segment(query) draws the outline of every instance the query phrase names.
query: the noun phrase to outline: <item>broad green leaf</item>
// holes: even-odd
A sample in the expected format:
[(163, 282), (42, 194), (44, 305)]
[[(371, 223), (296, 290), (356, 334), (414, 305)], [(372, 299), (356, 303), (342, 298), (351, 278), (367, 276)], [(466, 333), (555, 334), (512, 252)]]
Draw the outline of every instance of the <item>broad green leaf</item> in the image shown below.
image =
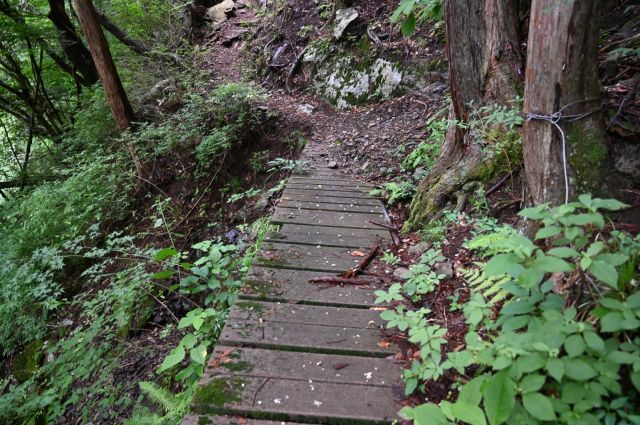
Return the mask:
[(545, 396), (539, 393), (528, 393), (523, 395), (522, 399), (524, 408), (534, 417), (539, 420), (548, 421), (555, 420), (556, 416), (551, 401)]
[(175, 270), (167, 269), (169, 270), (164, 270), (154, 273), (152, 276), (153, 279), (166, 279), (172, 276), (178, 272)]
[(469, 403), (475, 405), (479, 405), (482, 397), (481, 386), (482, 388), (483, 384), (487, 379), (487, 375), (482, 375), (475, 378), (468, 382), (460, 389), (459, 394), (457, 400)]
[(509, 377), (507, 372), (500, 372), (491, 378), (486, 380), (483, 385), (483, 405), (490, 425), (502, 424), (510, 416), (515, 404), (515, 386), (513, 382)]
[(526, 375), (519, 384), (518, 387), (525, 393), (538, 391), (544, 385), (545, 381), (545, 377), (541, 375), (537, 374), (531, 375)]
[(174, 256), (178, 254), (178, 251), (173, 248), (165, 248), (156, 252), (154, 257), (156, 261), (162, 261), (166, 259), (167, 258)]
[(414, 14), (415, 13), (410, 13), (405, 20), (401, 26), (401, 30), (404, 37), (408, 37), (412, 35), (415, 30), (416, 24), (416, 18)]
[(607, 359), (615, 363), (620, 364), (631, 364), (639, 360), (637, 356), (626, 352), (620, 351), (613, 351), (607, 355)]
[(570, 357), (575, 357), (582, 354), (585, 349), (585, 343), (581, 335), (575, 334), (568, 337), (564, 344), (565, 350)]
[(185, 350), (182, 345), (178, 345), (177, 347), (172, 350), (170, 354), (166, 357), (158, 369), (158, 373), (161, 373), (173, 367), (181, 362), (185, 357)]
[(565, 373), (568, 377), (577, 381), (585, 381), (592, 378), (597, 375), (596, 371), (586, 361), (579, 358), (564, 358)]
[(563, 258), (574, 258), (580, 255), (577, 251), (571, 248), (565, 247), (559, 247), (555, 248), (550, 249), (547, 253), (556, 257)]
[(546, 226), (548, 227), (544, 227), (537, 232), (535, 236), (536, 240), (540, 239), (544, 239), (555, 236), (561, 233), (562, 229), (560, 227), (556, 226)]
[(191, 349), (195, 345), (197, 341), (195, 336), (193, 333), (189, 333), (184, 336), (181, 340), (179, 344), (180, 345), (182, 346), (186, 349)]
[(627, 304), (630, 308), (635, 309), (639, 307), (640, 307), (640, 291), (637, 291), (632, 295), (627, 298)]
[(546, 368), (549, 373), (557, 382), (561, 382), (564, 375), (565, 369), (564, 364), (562, 360), (558, 358), (549, 358), (546, 364)]
[(617, 290), (618, 277), (618, 273), (614, 267), (608, 263), (601, 261), (596, 261), (594, 260), (587, 270), (600, 281), (606, 284), (612, 288)]
[(488, 277), (497, 276), (508, 274), (512, 276), (517, 276), (522, 272), (523, 268), (519, 263), (519, 258), (513, 254), (497, 254), (485, 264), (485, 273)]
[(594, 208), (615, 211), (629, 207), (629, 205), (623, 203), (617, 200), (613, 199), (595, 199), (592, 201), (592, 205)]
[(190, 356), (193, 361), (199, 364), (204, 364), (206, 359), (208, 344), (202, 343), (201, 344), (194, 348), (190, 350)]
[(599, 228), (603, 228), (605, 223), (602, 215), (598, 213), (583, 213), (581, 214), (576, 214), (561, 218), (560, 222), (566, 225), (584, 226), (589, 224), (593, 224)]
[(543, 213), (547, 208), (547, 205), (541, 205), (536, 207), (526, 208), (522, 210), (517, 214), (522, 217), (537, 220), (544, 218), (547, 215)]
[(546, 272), (554, 273), (555, 272), (568, 272), (573, 270), (573, 266), (567, 262), (559, 258), (552, 256), (542, 255), (537, 257), (535, 262), (537, 266), (541, 268)]
[(440, 425), (448, 423), (447, 419), (441, 411), (441, 409), (436, 405), (432, 403), (427, 403), (413, 408), (405, 407), (398, 413), (405, 419), (414, 419), (414, 425)]
[(627, 255), (616, 253), (611, 253), (607, 254), (601, 254), (596, 256), (593, 260), (601, 261), (605, 262), (613, 266), (619, 266), (625, 263), (629, 258)]
[(471, 425), (486, 425), (486, 420), (483, 411), (477, 406), (469, 403), (463, 402), (455, 402), (451, 407), (451, 413), (458, 419), (467, 423)]
[(614, 332), (622, 330), (622, 323), (624, 319), (621, 313), (617, 312), (607, 313), (600, 321), (601, 332)]
[(588, 331), (589, 332), (584, 332), (583, 336), (586, 343), (588, 347), (597, 352), (603, 352), (605, 348), (604, 342), (600, 336), (597, 333)]

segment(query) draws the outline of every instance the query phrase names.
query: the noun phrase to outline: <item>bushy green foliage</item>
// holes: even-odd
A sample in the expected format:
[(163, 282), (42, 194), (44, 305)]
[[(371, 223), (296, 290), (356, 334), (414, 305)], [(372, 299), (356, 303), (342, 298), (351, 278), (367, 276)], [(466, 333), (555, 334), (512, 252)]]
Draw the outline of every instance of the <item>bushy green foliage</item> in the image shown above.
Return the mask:
[(417, 24), (428, 22), (437, 23), (442, 21), (444, 16), (443, 0), (400, 0), (398, 7), (395, 10), (390, 19), (392, 23), (396, 23), (402, 19), (403, 21), (401, 27), (402, 32), (405, 37), (409, 37), (415, 30)]
[(215, 128), (200, 141), (196, 148), (196, 158), (199, 166), (208, 166), (214, 161), (218, 159), (220, 155), (226, 151), (232, 146), (233, 138), (228, 127), (221, 128)]
[(464, 310), (469, 329), (464, 350), (446, 354), (444, 362), (459, 363), (455, 368), (461, 376), (474, 364), (474, 378), (460, 386), (457, 400), (402, 409), (402, 414), (417, 424), (443, 424), (463, 422), (475, 425), (508, 423), (617, 424), (634, 424), (640, 422), (639, 399), (640, 393), (640, 293), (638, 289), (638, 263), (640, 256), (640, 240), (618, 232), (604, 233), (605, 219), (599, 210), (618, 210), (624, 205), (616, 201), (595, 199), (583, 194), (577, 202), (553, 208), (545, 205), (521, 211), (521, 215), (540, 224), (535, 243), (524, 236), (514, 235), (500, 237), (495, 242), (504, 252), (492, 255), (484, 267), (487, 277), (504, 279), (501, 288), (512, 297), (499, 309), (497, 317), (491, 312), (497, 306), (484, 300), (479, 293), (473, 293)]
[(195, 391), (197, 384), (190, 385), (185, 391), (175, 394), (166, 389), (159, 386), (153, 382), (143, 381), (138, 383), (141, 391), (152, 403), (160, 408), (164, 414), (151, 413), (148, 408), (144, 407), (135, 411), (132, 417), (124, 422), (124, 425), (172, 425), (180, 422), (189, 409), (189, 405)]

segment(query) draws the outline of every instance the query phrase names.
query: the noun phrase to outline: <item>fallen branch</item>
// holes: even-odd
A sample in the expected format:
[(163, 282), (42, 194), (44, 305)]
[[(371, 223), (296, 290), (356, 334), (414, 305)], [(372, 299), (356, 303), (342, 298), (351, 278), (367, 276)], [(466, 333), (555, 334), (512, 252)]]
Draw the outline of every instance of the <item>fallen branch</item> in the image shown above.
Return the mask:
[(308, 46), (306, 46), (297, 57), (290, 69), (287, 75), (287, 77), (285, 85), (286, 90), (288, 94), (291, 94), (290, 81), (291, 79), (295, 74), (308, 48)]
[(370, 285), (371, 282), (364, 279), (345, 278), (339, 277), (328, 276), (324, 277), (313, 278), (309, 280), (309, 283), (319, 284), (321, 283), (338, 284), (342, 285), (343, 284), (350, 285), (363, 286)]
[(397, 229), (395, 226), (383, 223), (380, 223), (373, 220), (367, 220), (368, 223), (393, 231), (397, 231)]
[(495, 185), (485, 192), (485, 197), (489, 196), (503, 186), (509, 178), (513, 175), (513, 171), (511, 171), (497, 182)]
[(374, 246), (369, 254), (361, 260), (359, 264), (354, 268), (343, 273), (340, 277), (347, 279), (351, 279), (364, 271), (369, 264), (378, 254), (380, 250), (380, 245)]

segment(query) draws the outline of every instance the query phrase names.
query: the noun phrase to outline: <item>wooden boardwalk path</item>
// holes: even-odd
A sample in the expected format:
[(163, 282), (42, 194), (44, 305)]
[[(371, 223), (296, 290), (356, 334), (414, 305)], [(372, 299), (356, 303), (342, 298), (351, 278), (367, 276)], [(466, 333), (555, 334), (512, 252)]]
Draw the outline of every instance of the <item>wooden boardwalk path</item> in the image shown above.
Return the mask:
[(271, 221), (281, 226), (280, 231), (265, 238), (237, 302), (231, 311), (193, 402), (191, 415), (185, 418), (183, 425), (209, 424), (214, 425), (346, 424), (391, 424), (400, 406), (396, 402), (402, 392), (401, 367), (388, 358), (395, 353), (394, 347), (382, 342), (380, 311), (372, 310), (375, 287), (335, 286), (308, 283), (311, 278), (339, 274), (357, 265), (361, 258), (352, 254), (355, 249), (366, 253), (376, 244), (389, 238), (388, 232), (367, 222), (372, 219), (384, 223), (384, 206), (367, 194), (371, 187), (327, 168), (321, 149), (308, 146), (300, 158), (308, 162), (309, 173), (291, 177)]

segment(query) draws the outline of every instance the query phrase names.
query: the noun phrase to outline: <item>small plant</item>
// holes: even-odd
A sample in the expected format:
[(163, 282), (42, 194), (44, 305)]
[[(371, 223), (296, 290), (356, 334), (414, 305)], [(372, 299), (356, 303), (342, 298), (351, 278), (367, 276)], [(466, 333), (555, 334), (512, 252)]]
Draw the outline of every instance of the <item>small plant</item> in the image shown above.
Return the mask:
[(143, 408), (136, 411), (131, 418), (124, 421), (124, 425), (171, 425), (180, 422), (185, 414), (189, 412), (189, 406), (197, 384), (192, 384), (183, 393), (175, 394), (153, 382), (142, 381), (138, 383), (141, 392), (155, 405), (165, 414), (150, 413), (148, 408)]
[(387, 205), (392, 205), (401, 201), (405, 201), (411, 198), (416, 189), (415, 185), (413, 183), (404, 181), (400, 183), (392, 182), (385, 183), (382, 190), (376, 189), (370, 191), (369, 195), (376, 197), (381, 196), (387, 200)]
[(383, 253), (382, 261), (388, 264), (393, 266), (399, 263), (401, 261), (400, 260), (394, 253), (390, 251), (387, 251)]
[(233, 203), (244, 199), (248, 199), (253, 198), (259, 195), (262, 191), (259, 189), (253, 189), (253, 188), (241, 193), (237, 193), (232, 195), (228, 197), (227, 203)]
[(307, 161), (297, 160), (293, 160), (282, 158), (276, 158), (276, 159), (269, 161), (267, 165), (269, 166), (268, 172), (290, 171), (295, 172), (300, 172), (304, 170), (304, 167), (307, 163)]
[(402, 18), (404, 19), (401, 26), (401, 31), (405, 37), (409, 37), (415, 30), (417, 24), (424, 22), (439, 22), (443, 20), (443, 0), (400, 0), (399, 5), (393, 13), (390, 19), (392, 23), (397, 23)]

